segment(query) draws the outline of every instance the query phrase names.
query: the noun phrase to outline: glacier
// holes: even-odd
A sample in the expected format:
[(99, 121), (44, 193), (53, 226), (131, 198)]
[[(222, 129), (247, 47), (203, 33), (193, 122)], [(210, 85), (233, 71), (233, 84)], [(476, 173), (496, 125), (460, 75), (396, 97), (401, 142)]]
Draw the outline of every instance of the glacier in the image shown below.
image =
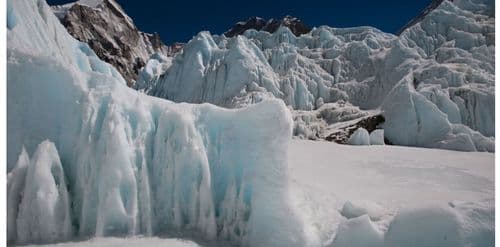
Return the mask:
[[(491, 151), (493, 140), (484, 133), (488, 125), (466, 116), (470, 124), (464, 124), (462, 111), (479, 114), (475, 107), (483, 108), (493, 96), (476, 89), (448, 88), (463, 100), (448, 98), (442, 89), (412, 87), (414, 80), (406, 74), (391, 87), (384, 89), (389, 97), (377, 99), (382, 107), (371, 109), (349, 98), (345, 90), (332, 90), (348, 97), (334, 102), (325, 95), (315, 99), (306, 92), (277, 100), (274, 93), (280, 93), (281, 85), (273, 79), (283, 76), (270, 73), (271, 77), (261, 79), (267, 83), (265, 88), (257, 83), (245, 88), (244, 92), (235, 87), (237, 98), (226, 97), (225, 85), (212, 85), (210, 93), (196, 91), (196, 87), (186, 87), (195, 97), (213, 97), (238, 109), (226, 109), (209, 104), (178, 103), (150, 96), (127, 87), (125, 81), (115, 68), (100, 60), (86, 44), (71, 38), (44, 0), (7, 0), (7, 243), (10, 245), (45, 244), (91, 239), (83, 242), (63, 243), (62, 246), (170, 244), (196, 247), (197, 243), (172, 240), (171, 237), (216, 242), (236, 246), (411, 246), (409, 243), (423, 243), (429, 246), (485, 246), (494, 243), (494, 154), (468, 153), (392, 146), (345, 146), (324, 142), (308, 142), (290, 139), (294, 132), (310, 138), (324, 129), (343, 128), (347, 132), (359, 119), (370, 121), (363, 135), (363, 143), (380, 144), (385, 134), (373, 124), (381, 122), (380, 114), (386, 114), (383, 132), (402, 131), (399, 124), (411, 119), (425, 118), (412, 130), (394, 137), (419, 143), (409, 145)], [(194, 67), (202, 65), (208, 68), (193, 74), (172, 70), (187, 50), (170, 62), (155, 54), (142, 75), (144, 91), (154, 92), (158, 82), (171, 76), (190, 76), (195, 79), (219, 69), (203, 54), (193, 55)], [(252, 56), (256, 64), (247, 64), (244, 58), (239, 63), (226, 64), (216, 77), (252, 76), (259, 79), (264, 74), (255, 72), (266, 70), (266, 57)], [(228, 42), (247, 49), (230, 53), (233, 58), (243, 58), (261, 50), (252, 48), (252, 41), (240, 35)], [(225, 50), (206, 41), (215, 38), (207, 33), (201, 33), (198, 42), (210, 48), (208, 55), (226, 57)], [(440, 6), (459, 11), (466, 7), (487, 15), (476, 2), (457, 1)], [(285, 64), (293, 66), (294, 57), (310, 61), (300, 56), (290, 56)], [(478, 74), (461, 72), (465, 81)], [(301, 83), (289, 76), (290, 86)], [(294, 66), (297, 70), (320, 67)], [(247, 73), (246, 66), (254, 66), (255, 71)], [(487, 87), (492, 74), (485, 73)], [(489, 56), (477, 59), (487, 64)], [(265, 33), (251, 32), (256, 35), (273, 36)], [(364, 52), (356, 47), (351, 52)], [(357, 69), (348, 66), (339, 70)], [(418, 75), (426, 79), (427, 73)], [(391, 41), (394, 37), (384, 34)], [(431, 202), (438, 205), (422, 205)]]
[[(398, 37), (370, 27), (336, 28), (321, 26), (297, 37), (287, 27), (281, 26), (274, 34), (265, 31), (247, 30), (243, 34), (228, 38), (223, 35), (213, 35), (205, 31), (195, 36), (169, 64), (167, 70), (156, 75), (156, 79), (138, 86), (149, 94), (178, 102), (209, 103), (231, 108), (238, 108), (270, 98), (280, 98), (298, 114), (319, 109), (323, 104), (344, 101), (363, 110), (380, 110), (387, 123), (379, 125), (385, 130), (385, 137), (392, 143), (398, 145), (451, 149), (465, 151), (485, 151), (494, 152), (494, 79), (494, 50), (494, 1), (488, 0), (475, 1), (464, 0), (460, 1), (445, 1), (424, 16), (422, 20), (403, 31)], [(294, 122), (303, 130), (295, 134), (302, 138), (326, 137), (330, 125), (324, 126), (320, 117), (311, 122)]]
[(230, 110), (207, 104), (196, 105), (178, 104), (145, 95), (127, 87), (121, 75), (110, 65), (101, 61), (87, 45), (77, 41), (70, 36), (43, 0), (8, 0), (9, 14), (7, 63), (8, 143), (8, 242), (12, 244), (49, 243), (96, 236), (116, 236), (181, 234), (249, 246), (306, 246), (302, 223), (289, 201), (286, 153), (292, 130), (291, 114), (280, 100), (268, 100), (244, 109)]

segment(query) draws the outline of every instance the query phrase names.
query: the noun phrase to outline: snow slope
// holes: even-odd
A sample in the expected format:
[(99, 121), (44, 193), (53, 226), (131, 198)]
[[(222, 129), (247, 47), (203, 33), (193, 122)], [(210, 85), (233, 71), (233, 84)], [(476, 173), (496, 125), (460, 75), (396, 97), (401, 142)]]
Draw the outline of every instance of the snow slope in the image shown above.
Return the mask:
[(391, 146), (349, 146), (326, 142), (293, 140), (288, 153), (290, 165), (291, 189), (294, 193), (294, 199), (307, 224), (315, 226), (313, 231), (319, 234), (324, 245), (330, 246), (494, 246), (494, 221), (495, 217), (494, 184), (494, 154), (476, 153)]
[(96, 236), (119, 236), (172, 234), (193, 235), (203, 239), (215, 239), (248, 246), (302, 246), (306, 240), (302, 230), (302, 223), (289, 202), (286, 152), (292, 129), (291, 116), (284, 104), (277, 100), (269, 100), (241, 110), (227, 110), (206, 104), (200, 105), (178, 104), (144, 95), (127, 87), (123, 79), (112, 66), (101, 61), (89, 47), (71, 37), (43, 0), (8, 0), (7, 96), (8, 110), (8, 195), (10, 208), (8, 214), (8, 242), (17, 244), (46, 243)]
[[(183, 52), (174, 59), (171, 66), (162, 76), (146, 85), (152, 95), (179, 102), (207, 102), (228, 107), (240, 107), (269, 98), (282, 98), (287, 105), (296, 110), (315, 110), (325, 103), (345, 101), (364, 110), (382, 109), (386, 122), (384, 126), (386, 138), (393, 144), (473, 151), (494, 151), (494, 29), (493, 0), (444, 1), (419, 21), (407, 29), (398, 37), (370, 27), (336, 28), (322, 26), (298, 37), (283, 25), (273, 33), (251, 30), (231, 38), (200, 32), (184, 48)], [(319, 125), (314, 121), (306, 125)]]

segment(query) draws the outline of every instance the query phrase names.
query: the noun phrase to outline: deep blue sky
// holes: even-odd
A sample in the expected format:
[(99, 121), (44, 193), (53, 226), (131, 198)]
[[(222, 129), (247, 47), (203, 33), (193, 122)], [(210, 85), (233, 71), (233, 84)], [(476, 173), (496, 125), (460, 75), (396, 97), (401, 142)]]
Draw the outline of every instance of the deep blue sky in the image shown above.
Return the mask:
[[(366, 25), (373, 26), (387, 32), (395, 33), (433, 0), (412, 0), (408, 1), (396, 0), (263, 0), (208, 0), (117, 0), (133, 20), (140, 30), (147, 32), (158, 32), (164, 42), (170, 44), (176, 41), (185, 42), (202, 30), (207, 30), (216, 34), (221, 34), (230, 28), (234, 23), (252, 16), (259, 16), (266, 19), (281, 17), (288, 14), (299, 18), (307, 25), (311, 27), (325, 25), (336, 27), (348, 27)], [(67, 3), (75, 0), (46, 0), (50, 5)]]

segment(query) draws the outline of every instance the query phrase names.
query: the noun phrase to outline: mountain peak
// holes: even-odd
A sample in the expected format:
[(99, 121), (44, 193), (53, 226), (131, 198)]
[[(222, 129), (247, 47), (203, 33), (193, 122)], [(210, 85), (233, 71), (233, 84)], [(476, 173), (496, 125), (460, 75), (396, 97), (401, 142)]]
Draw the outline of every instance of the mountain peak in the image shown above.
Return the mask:
[(232, 37), (238, 35), (243, 34), (246, 30), (253, 29), (260, 31), (265, 31), (273, 33), (281, 26), (286, 26), (291, 30), (294, 35), (299, 36), (302, 34), (308, 33), (311, 29), (304, 24), (301, 20), (295, 17), (287, 15), (280, 19), (276, 19), (272, 18), (268, 20), (262, 19), (264, 18), (254, 16), (249, 18), (245, 21), (241, 21), (236, 23), (231, 29), (223, 34), (227, 37)]

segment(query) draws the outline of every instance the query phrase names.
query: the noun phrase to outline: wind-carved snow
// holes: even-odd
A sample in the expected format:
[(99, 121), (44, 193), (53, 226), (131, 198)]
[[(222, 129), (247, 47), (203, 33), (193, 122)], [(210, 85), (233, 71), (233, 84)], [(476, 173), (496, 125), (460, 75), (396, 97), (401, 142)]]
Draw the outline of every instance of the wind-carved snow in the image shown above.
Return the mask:
[(16, 17), (18, 23), (9, 27), (8, 36), (8, 202), (8, 241), (14, 244), (47, 243), (83, 237), (177, 234), (252, 246), (304, 246), (308, 243), (303, 231), (302, 220), (289, 202), (287, 166), (287, 151), (292, 129), (291, 114), (280, 100), (268, 100), (241, 110), (228, 110), (205, 104), (199, 105), (177, 104), (145, 95), (126, 87), (123, 79), (110, 65), (100, 61), (87, 45), (74, 40), (65, 30), (44, 1), (17, 0), (11, 1), (8, 15)]
[[(296, 37), (287, 27), (282, 27), (272, 34), (262, 31), (248, 30), (244, 34), (231, 38), (201, 32), (188, 43), (160, 78), (140, 87), (148, 88), (149, 94), (180, 102), (208, 102), (228, 107), (242, 107), (270, 97), (282, 98), (287, 105), (296, 110), (315, 110), (325, 103), (345, 101), (364, 110), (373, 110), (382, 107), (387, 124), (382, 125), (388, 140), (394, 144), (473, 151), (494, 151), (494, 26), (493, 1), (446, 1), (429, 13), (419, 22), (404, 31), (399, 37), (385, 33), (371, 27), (341, 28), (319, 27), (306, 34)], [(407, 127), (406, 111), (415, 122)], [(319, 126), (317, 122), (310, 122), (315, 126)], [(480, 132), (472, 135), (468, 132)], [(403, 97), (412, 95), (411, 99)]]

